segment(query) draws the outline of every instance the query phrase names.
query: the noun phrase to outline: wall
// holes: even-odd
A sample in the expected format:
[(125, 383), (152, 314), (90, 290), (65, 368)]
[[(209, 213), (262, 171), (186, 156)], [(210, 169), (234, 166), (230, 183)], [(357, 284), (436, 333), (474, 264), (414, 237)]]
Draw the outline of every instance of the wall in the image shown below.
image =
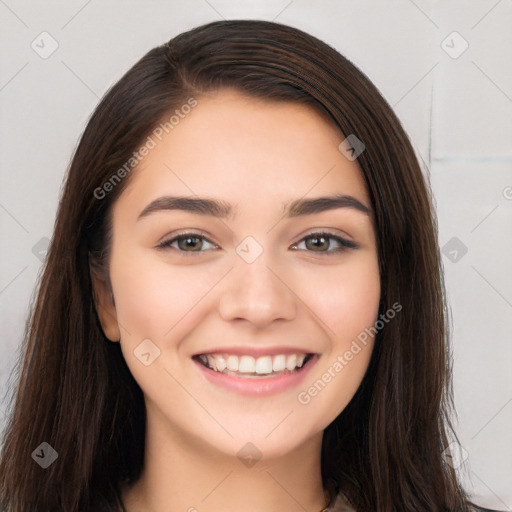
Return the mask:
[[(0, 164), (1, 170), (0, 219), (2, 254), (0, 273), (1, 336), (0, 355), (0, 386), (4, 396), (16, 360), (31, 296), (51, 233), (62, 179), (73, 150), (88, 117), (104, 92), (148, 49), (195, 25), (223, 18), (263, 18), (296, 26), (316, 35), (346, 55), (371, 78), (402, 120), (432, 185), (438, 211), (440, 238), (453, 321), (454, 387), (459, 420), (457, 430), (462, 447), (459, 471), (478, 504), (512, 510), (512, 380), (509, 375), (512, 361), (512, 221), (512, 5), (510, 1), (441, 2), (399, 1), (271, 1), (246, 3), (223, 0), (190, 2), (185, 9), (181, 2), (61, 2), (30, 3), (19, 0), (0, 1), (0, 53), (2, 61), (0, 84)], [(8, 399), (1, 401), (0, 421), (3, 425)]]

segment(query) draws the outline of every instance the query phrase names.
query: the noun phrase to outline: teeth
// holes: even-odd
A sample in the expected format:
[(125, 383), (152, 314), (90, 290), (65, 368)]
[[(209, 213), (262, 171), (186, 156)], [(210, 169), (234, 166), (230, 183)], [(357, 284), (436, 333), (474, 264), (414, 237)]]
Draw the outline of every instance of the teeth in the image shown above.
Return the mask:
[(216, 370), (220, 372), (224, 371), (227, 367), (227, 363), (224, 357), (220, 355), (214, 358), (216, 362)]
[(208, 355), (207, 358), (207, 362), (210, 367), (215, 370), (218, 370), (216, 361), (214, 357), (210, 355)]
[(290, 372), (303, 366), (307, 354), (281, 354), (273, 356), (264, 356), (256, 358), (248, 355), (236, 356), (238, 355), (216, 354), (200, 355), (199, 358), (207, 367), (218, 372), (225, 373), (229, 373), (236, 372), (246, 374), (268, 375), (274, 373)]
[(286, 359), (286, 368), (289, 370), (293, 370), (296, 366), (297, 359), (297, 355), (295, 354), (290, 354), (292, 355), (288, 355)]
[(238, 356), (234, 355), (232, 355), (228, 357), (227, 362), (227, 369), (228, 369), (232, 371), (238, 371), (239, 365), (239, 360)]
[(255, 369), (256, 373), (261, 374), (268, 374), (272, 373), (273, 369), (272, 357), (270, 356), (262, 356), (264, 357), (260, 357), (256, 360)]
[(254, 373), (255, 371), (255, 366), (256, 362), (254, 358), (250, 356), (245, 356), (245, 355), (240, 357), (238, 366), (238, 370), (239, 372), (248, 373)]
[(286, 356), (284, 355), (278, 355), (273, 357), (273, 371), (277, 372), (279, 371), (283, 371), (286, 367)]

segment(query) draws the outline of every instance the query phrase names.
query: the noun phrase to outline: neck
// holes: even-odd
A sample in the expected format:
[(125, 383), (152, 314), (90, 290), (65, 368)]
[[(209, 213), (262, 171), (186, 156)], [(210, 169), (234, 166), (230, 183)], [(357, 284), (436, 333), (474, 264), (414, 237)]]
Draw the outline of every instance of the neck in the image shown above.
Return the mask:
[(255, 512), (265, 512), (282, 509), (291, 512), (319, 512), (326, 505), (326, 496), (322, 485), (320, 461), (321, 457), (322, 431), (292, 452), (273, 459), (262, 458), (254, 465), (245, 465), (238, 457), (222, 453), (200, 439), (190, 439), (184, 432), (179, 432), (148, 414), (146, 429), (145, 460), (140, 480), (123, 492), (123, 501), (127, 512), (160, 512), (172, 510), (192, 512), (237, 512), (244, 510)]

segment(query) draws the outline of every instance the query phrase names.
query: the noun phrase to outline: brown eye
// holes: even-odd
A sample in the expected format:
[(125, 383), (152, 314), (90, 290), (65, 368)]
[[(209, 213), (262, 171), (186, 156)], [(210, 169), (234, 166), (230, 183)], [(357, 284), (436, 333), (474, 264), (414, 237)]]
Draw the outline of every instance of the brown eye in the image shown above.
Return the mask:
[[(164, 241), (159, 244), (158, 247), (164, 249), (171, 248), (183, 253), (191, 253), (206, 252), (203, 250), (205, 243), (210, 244), (215, 248), (219, 248), (203, 236), (192, 233), (186, 233)], [(177, 242), (177, 247), (173, 245)]]
[[(349, 249), (356, 249), (359, 247), (352, 242), (331, 233), (312, 233), (301, 240), (301, 242), (293, 247), (297, 247), (304, 241), (306, 248), (309, 252), (324, 253), (328, 254), (339, 253)], [(339, 246), (331, 249), (333, 242)]]
[(321, 251), (326, 250), (330, 247), (329, 237), (321, 236), (311, 236), (306, 239), (306, 247), (313, 250), (316, 252), (319, 252), (315, 250), (318, 249)]
[(195, 252), (200, 250), (202, 246), (202, 241), (200, 237), (194, 236), (188, 236), (184, 237), (177, 238), (178, 243), (178, 247), (182, 250), (186, 250), (190, 249)]

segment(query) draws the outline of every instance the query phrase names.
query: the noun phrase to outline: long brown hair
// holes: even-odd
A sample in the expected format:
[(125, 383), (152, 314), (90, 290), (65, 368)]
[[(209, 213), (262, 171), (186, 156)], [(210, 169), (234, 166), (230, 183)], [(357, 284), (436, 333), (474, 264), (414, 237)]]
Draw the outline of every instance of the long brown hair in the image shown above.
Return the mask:
[[(121, 484), (134, 482), (141, 473), (144, 452), (145, 408), (142, 392), (128, 370), (118, 344), (109, 342), (101, 329), (93, 299), (91, 268), (107, 283), (112, 206), (131, 178), (127, 163), (157, 125), (192, 98), (200, 102), (202, 94), (228, 86), (267, 101), (307, 102), (335, 122), (345, 137), (352, 133), (366, 145), (358, 160), (375, 213), (381, 283), (381, 314), (397, 302), (404, 310), (378, 332), (369, 366), (359, 390), (345, 409), (324, 432), (321, 469), (324, 485), (333, 478), (359, 511), (467, 511), (467, 496), (442, 454), (451, 440), (457, 439), (450, 421), (453, 410), (446, 304), (435, 217), (429, 185), (398, 118), (370, 80), (346, 58), (320, 40), (297, 29), (277, 23), (251, 20), (231, 20), (211, 23), (193, 29), (148, 52), (105, 95), (91, 117), (71, 161), (59, 205), (53, 237), (25, 335), (24, 352), (14, 404), (4, 438), (0, 466), (0, 500), (8, 512), (117, 510)], [(45, 470), (35, 463), (30, 453), (45, 441), (58, 452), (58, 459)], [(112, 176), (124, 166), (125, 171), (113, 186)]]

